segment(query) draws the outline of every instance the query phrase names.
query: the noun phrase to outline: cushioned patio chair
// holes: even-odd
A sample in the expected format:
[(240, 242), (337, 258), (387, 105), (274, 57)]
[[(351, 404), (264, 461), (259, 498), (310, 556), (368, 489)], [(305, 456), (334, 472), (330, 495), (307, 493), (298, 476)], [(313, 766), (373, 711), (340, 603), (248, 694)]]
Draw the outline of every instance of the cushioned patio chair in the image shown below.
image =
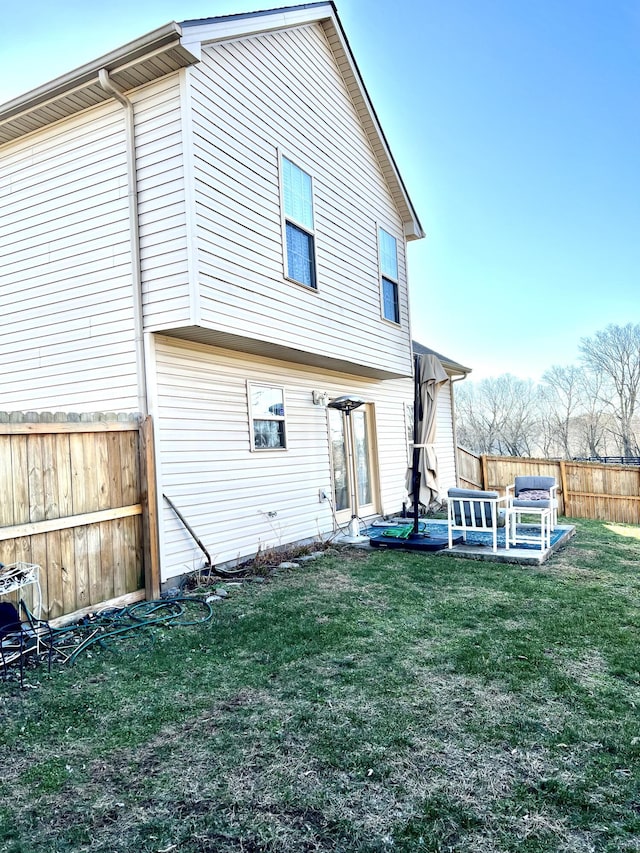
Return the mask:
[(524, 515), (528, 509), (539, 509), (550, 508), (552, 512), (551, 517), (551, 528), (553, 529), (557, 524), (558, 505), (556, 481), (554, 477), (546, 476), (520, 476), (514, 478), (514, 483), (506, 488), (507, 504), (509, 508), (521, 509)]
[(465, 542), (467, 531), (477, 531), (490, 532), (492, 536), (492, 547), (494, 554), (497, 550), (497, 533), (498, 527), (504, 525), (504, 517), (501, 508), (505, 503), (506, 499), (500, 497), (496, 491), (484, 491), (456, 488), (449, 488), (448, 493), (448, 525), (449, 549), (453, 547), (453, 531), (461, 531)]

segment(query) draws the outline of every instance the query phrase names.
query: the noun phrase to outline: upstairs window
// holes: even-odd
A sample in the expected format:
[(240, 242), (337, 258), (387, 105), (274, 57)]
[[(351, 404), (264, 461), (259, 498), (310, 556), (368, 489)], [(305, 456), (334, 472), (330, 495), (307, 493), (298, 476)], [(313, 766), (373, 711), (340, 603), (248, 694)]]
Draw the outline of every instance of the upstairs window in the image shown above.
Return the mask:
[(396, 324), (400, 324), (400, 317), (398, 291), (398, 274), (397, 243), (395, 238), (383, 229), (379, 227), (379, 261), (380, 265), (383, 315), (384, 318)]
[(286, 449), (285, 405), (284, 388), (277, 386), (271, 386), (248, 383), (248, 392), (250, 413), (251, 435), (251, 450), (263, 450)]
[(287, 277), (311, 288), (317, 288), (316, 273), (313, 204), (313, 190), (311, 176), (298, 167), (286, 157), (282, 157), (282, 189), (285, 224), (286, 259), (286, 271)]

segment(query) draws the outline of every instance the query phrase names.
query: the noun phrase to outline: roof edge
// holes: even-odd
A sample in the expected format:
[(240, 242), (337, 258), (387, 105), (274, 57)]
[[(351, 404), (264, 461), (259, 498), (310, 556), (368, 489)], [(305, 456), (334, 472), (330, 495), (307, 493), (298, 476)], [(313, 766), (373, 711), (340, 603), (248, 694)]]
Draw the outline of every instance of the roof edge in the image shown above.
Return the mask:
[(412, 353), (420, 355), (434, 355), (441, 363), (445, 370), (457, 374), (465, 376), (472, 372), (472, 368), (467, 367), (439, 353), (415, 340), (412, 340)]
[(315, 2), (300, 4), (263, 10), (257, 10), (253, 12), (236, 13), (199, 19), (192, 19), (180, 22), (180, 26), (184, 29), (197, 26), (203, 26), (217, 22), (254, 19), (280, 13), (284, 13), (294, 10), (304, 10), (318, 8), (329, 5), (335, 8), (332, 0), (317, 0)]
[(172, 44), (179, 45), (182, 34), (181, 28), (176, 22), (171, 22), (96, 59), (19, 96), (0, 106), (0, 121), (6, 120), (66, 93), (95, 79), (100, 68), (105, 68), (109, 71), (113, 71), (151, 52)]

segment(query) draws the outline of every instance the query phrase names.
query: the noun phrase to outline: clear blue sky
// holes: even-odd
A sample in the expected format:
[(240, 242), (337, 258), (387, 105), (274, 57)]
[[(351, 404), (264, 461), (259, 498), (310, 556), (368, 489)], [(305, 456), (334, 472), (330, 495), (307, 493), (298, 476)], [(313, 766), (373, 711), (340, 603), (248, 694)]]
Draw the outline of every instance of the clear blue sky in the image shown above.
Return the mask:
[[(640, 0), (427, 0), (389, 3), (378, 0), (338, 0), (337, 7), (364, 79), (428, 238), (409, 247), (414, 338), (473, 368), (473, 379), (507, 372), (536, 379), (552, 364), (569, 364), (577, 359), (579, 340), (612, 323), (640, 322)], [(293, 4), (264, 0), (105, 0), (101, 4), (77, 0), (34, 0), (4, 4), (0, 35), (0, 103), (168, 22)]]

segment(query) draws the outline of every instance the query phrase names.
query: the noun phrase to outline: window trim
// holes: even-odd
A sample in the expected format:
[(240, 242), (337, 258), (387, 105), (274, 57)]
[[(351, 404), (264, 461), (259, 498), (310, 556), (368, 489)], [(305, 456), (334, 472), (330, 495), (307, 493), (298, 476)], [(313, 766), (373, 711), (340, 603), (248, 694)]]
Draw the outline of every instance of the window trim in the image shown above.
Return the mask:
[[(306, 168), (300, 165), (300, 161), (278, 148), (278, 171), (281, 213), (281, 223), (283, 258), (283, 275), (284, 279), (304, 288), (307, 292), (318, 292), (318, 276), (316, 231), (315, 222), (316, 218), (315, 203), (315, 180), (313, 174)], [(311, 184), (311, 209), (313, 224), (312, 229), (287, 214), (285, 207), (283, 161), (285, 159), (310, 178)], [(311, 238), (312, 248), (312, 284), (307, 284), (289, 275), (289, 262), (287, 236), (287, 223)]]
[[(259, 453), (270, 452), (280, 452), (288, 450), (287, 407), (285, 387), (279, 384), (259, 381), (247, 380), (246, 385), (249, 422), (249, 431), (250, 451)], [(283, 415), (266, 415), (262, 413), (254, 415), (253, 408), (253, 399), (252, 390), (256, 388), (278, 389), (282, 394)], [(283, 424), (284, 445), (279, 447), (257, 447), (255, 443), (255, 434), (254, 423), (256, 420), (263, 421), (271, 421), (278, 422)]]
[[(390, 230), (388, 230), (377, 223), (377, 238), (378, 260), (380, 300), (381, 319), (386, 322), (390, 323), (396, 327), (401, 326), (400, 293), (398, 239)], [(396, 276), (395, 278), (383, 270), (382, 255), (382, 233), (384, 233), (393, 239), (395, 244), (396, 260)], [(394, 298), (397, 319), (393, 319), (387, 316), (385, 312), (385, 300), (384, 295), (385, 281), (394, 287), (395, 300)]]

